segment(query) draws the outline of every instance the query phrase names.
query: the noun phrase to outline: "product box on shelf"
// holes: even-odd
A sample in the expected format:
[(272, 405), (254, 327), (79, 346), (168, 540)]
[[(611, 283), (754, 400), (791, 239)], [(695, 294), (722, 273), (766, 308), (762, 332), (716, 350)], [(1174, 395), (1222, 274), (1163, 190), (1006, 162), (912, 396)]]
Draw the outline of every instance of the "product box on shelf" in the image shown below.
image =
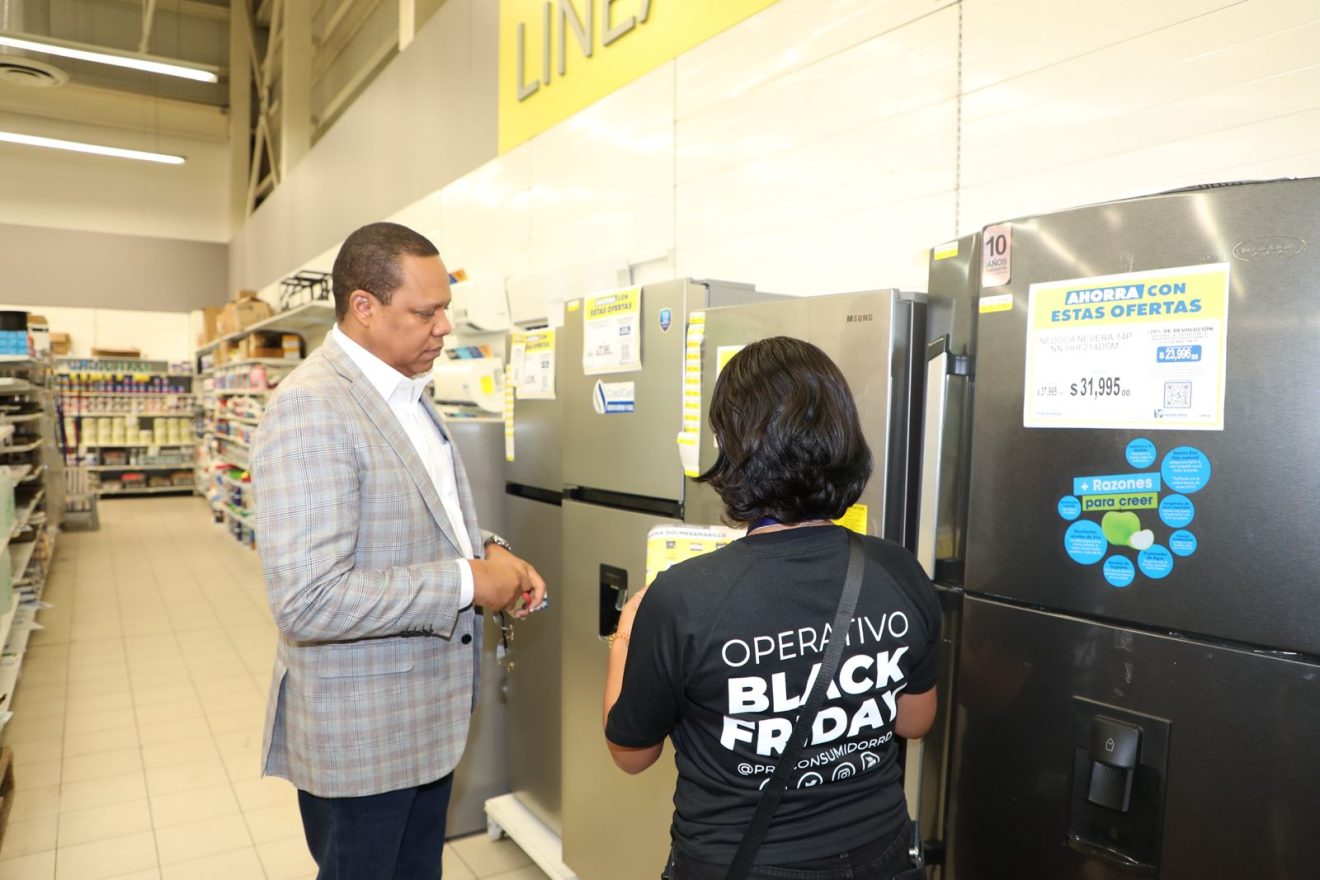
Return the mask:
[(239, 291), (235, 299), (224, 307), (218, 319), (218, 330), (221, 335), (237, 332), (247, 326), (272, 316), (274, 312), (269, 304), (259, 299), (255, 291)]
[(222, 366), (230, 362), (241, 359), (241, 349), (245, 339), (236, 341), (223, 341), (216, 348), (214, 354), (214, 367)]
[(52, 354), (59, 356), (69, 355), (71, 348), (71, 337), (69, 333), (65, 332), (50, 332), (50, 344)]
[(205, 345), (220, 335), (219, 328), (219, 321), (224, 307), (202, 307), (201, 312), (202, 328), (198, 341), (198, 345)]
[[(287, 344), (286, 339), (292, 336), (293, 340), (298, 340), (297, 336), (275, 332), (259, 331), (253, 333), (248, 339), (249, 343), (246, 358), (267, 358), (278, 359), (286, 357)], [(295, 342), (295, 352), (297, 351)]]
[(97, 358), (129, 358), (136, 359), (141, 358), (141, 349), (134, 347), (94, 347), (91, 349), (92, 357)]
[(0, 355), (17, 356), (21, 357), (30, 355), (30, 339), (27, 330), (0, 330)]
[(28, 314), (28, 331), (31, 338), (33, 354), (38, 357), (43, 357), (50, 353), (51, 347), (50, 342), (51, 334), (48, 320), (43, 316), (35, 314)]

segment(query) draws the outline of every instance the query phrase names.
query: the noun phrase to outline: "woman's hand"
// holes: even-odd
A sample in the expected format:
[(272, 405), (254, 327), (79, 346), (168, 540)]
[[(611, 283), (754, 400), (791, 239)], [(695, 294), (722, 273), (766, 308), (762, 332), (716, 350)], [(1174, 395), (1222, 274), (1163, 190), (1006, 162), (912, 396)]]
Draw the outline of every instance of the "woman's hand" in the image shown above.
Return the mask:
[[(628, 599), (620, 613), (615, 638), (611, 639), (606, 678), (602, 719), (603, 726), (608, 727), (609, 714), (620, 694), (630, 638), (638, 609), (648, 588), (644, 588)], [(663, 741), (652, 746), (637, 748), (623, 747), (606, 740), (613, 760), (619, 768), (630, 774), (639, 773), (653, 765), (663, 752)]]
[(642, 599), (649, 587), (646, 587), (630, 597), (621, 611), (616, 630), (625, 640), (630, 636), (635, 618)]

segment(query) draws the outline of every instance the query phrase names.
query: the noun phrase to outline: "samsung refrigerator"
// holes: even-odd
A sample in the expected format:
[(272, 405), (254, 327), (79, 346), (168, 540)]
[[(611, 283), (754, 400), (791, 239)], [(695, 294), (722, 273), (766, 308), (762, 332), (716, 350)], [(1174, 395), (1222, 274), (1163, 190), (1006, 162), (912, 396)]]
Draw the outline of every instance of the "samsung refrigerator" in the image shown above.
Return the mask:
[(1302, 367), (1320, 337), (1320, 180), (1294, 180), (1196, 188), (1000, 223), (932, 251), (920, 551), (948, 597), (950, 665), (943, 712), (920, 760), (918, 806), (943, 878), (1310, 878), (1320, 862), (1320, 568), (1316, 555), (1320, 391)]
[(546, 359), (540, 396), (512, 397), (504, 441), (506, 535), (515, 553), (533, 565), (546, 581), (549, 599), (547, 607), (511, 624), (504, 662), (509, 721), (507, 761), (511, 791), (521, 803), (556, 835), (562, 834), (561, 643), (564, 617), (561, 554), (562, 523), (561, 492), (562, 381), (556, 378), (561, 366), (553, 329), (541, 328), (514, 335), (523, 345), (532, 333), (533, 346), (540, 346)]
[[(775, 336), (791, 336), (817, 345), (838, 365), (857, 405), (863, 431), (873, 457), (873, 476), (843, 522), (860, 533), (884, 537), (911, 548), (915, 539), (917, 451), (920, 423), (912, 404), (920, 398), (924, 374), (925, 294), (886, 290), (779, 299), (755, 304), (708, 309), (705, 313), (701, 360), (697, 470), (703, 472), (714, 465), (719, 450), (709, 429), (708, 416), (715, 383), (728, 360), (748, 343)], [(684, 520), (693, 525), (719, 524), (725, 510), (714, 490), (693, 480), (688, 485)]]
[[(501, 631), (494, 614), (486, 610), (481, 617), (482, 645), (477, 704), (471, 720), (465, 751), (455, 770), (445, 834), (451, 838), (485, 830), (487, 826), (484, 807), (486, 800), (509, 791), (509, 766), (507, 760), (511, 707), (506, 697), (504, 669), (499, 661)], [(478, 521), (482, 528), (502, 534), (506, 531), (504, 484), (504, 463), (502, 455), (503, 423), (497, 419), (456, 417), (448, 414), (444, 420), (449, 436), (461, 459), (471, 488)]]
[(616, 769), (606, 749), (601, 722), (602, 694), (608, 654), (605, 638), (615, 630), (620, 610), (629, 596), (644, 587), (646, 535), (653, 526), (683, 522), (685, 479), (675, 440), (682, 426), (687, 323), (690, 314), (714, 305), (751, 302), (765, 297), (749, 285), (711, 281), (677, 280), (599, 294), (567, 302), (559, 346), (562, 407), (563, 527), (562, 646), (563, 770), (563, 862), (583, 880), (627, 880), (657, 876), (667, 856), (675, 772), (670, 748), (656, 765), (636, 777)]

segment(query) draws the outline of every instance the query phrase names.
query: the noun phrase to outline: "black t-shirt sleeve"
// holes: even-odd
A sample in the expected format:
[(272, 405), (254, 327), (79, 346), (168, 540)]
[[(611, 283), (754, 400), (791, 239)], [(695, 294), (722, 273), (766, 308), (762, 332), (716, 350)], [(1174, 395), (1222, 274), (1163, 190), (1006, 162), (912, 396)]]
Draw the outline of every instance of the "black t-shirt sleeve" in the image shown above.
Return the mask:
[(941, 648), (941, 614), (938, 596), (931, 581), (915, 558), (906, 550), (896, 547), (898, 551), (891, 563), (891, 570), (903, 591), (915, 607), (925, 635), (913, 649), (921, 651), (909, 671), (906, 693), (911, 694), (925, 693), (937, 685), (940, 672)]
[(616, 745), (633, 748), (647, 747), (663, 741), (678, 723), (683, 691), (683, 661), (679, 647), (681, 627), (674, 586), (662, 572), (643, 598), (632, 627), (620, 696), (609, 714), (606, 727), (606, 738)]

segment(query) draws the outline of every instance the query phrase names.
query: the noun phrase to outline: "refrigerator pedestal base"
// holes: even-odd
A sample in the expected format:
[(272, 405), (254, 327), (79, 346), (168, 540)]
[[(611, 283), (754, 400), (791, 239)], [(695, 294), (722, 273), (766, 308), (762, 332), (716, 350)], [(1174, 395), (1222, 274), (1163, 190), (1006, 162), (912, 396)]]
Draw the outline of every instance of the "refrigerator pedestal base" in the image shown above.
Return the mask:
[(551, 880), (577, 880), (576, 875), (562, 862), (562, 840), (514, 795), (510, 794), (486, 800), (485, 807), (489, 832), (493, 838), (504, 834), (514, 841)]

